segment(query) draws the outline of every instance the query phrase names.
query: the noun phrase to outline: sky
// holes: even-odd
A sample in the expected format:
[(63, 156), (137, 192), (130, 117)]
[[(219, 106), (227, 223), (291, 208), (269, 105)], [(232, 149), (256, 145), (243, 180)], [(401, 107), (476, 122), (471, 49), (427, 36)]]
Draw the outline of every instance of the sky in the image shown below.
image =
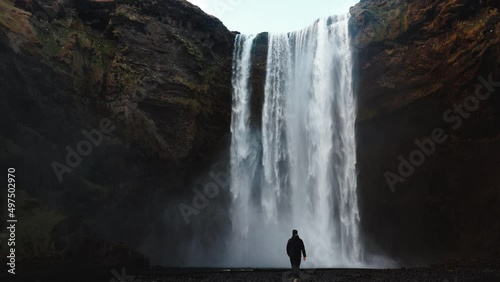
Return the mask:
[(254, 34), (265, 31), (270, 32), (287, 32), (300, 30), (310, 25), (318, 18), (339, 14), (348, 13), (350, 7), (356, 4), (360, 0), (187, 0), (198, 6), (207, 13), (219, 18), (230, 31), (238, 31), (245, 34)]

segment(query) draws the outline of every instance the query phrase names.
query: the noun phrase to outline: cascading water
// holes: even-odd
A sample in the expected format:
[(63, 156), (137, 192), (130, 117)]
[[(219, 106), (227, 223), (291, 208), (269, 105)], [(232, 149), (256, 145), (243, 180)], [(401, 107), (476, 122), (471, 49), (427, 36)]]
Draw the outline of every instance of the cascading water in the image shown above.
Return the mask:
[(254, 36), (238, 35), (235, 42), (233, 70), (233, 101), (231, 159), (231, 188), (232, 200), (231, 218), (233, 230), (227, 253), (227, 265), (278, 267), (289, 266), (284, 247), (293, 229), (297, 229), (306, 246), (309, 259), (304, 267), (347, 267), (360, 266), (362, 261), (362, 246), (359, 233), (359, 215), (356, 191), (357, 187), (355, 129), (356, 110), (352, 85), (352, 58), (348, 33), (348, 16), (322, 18), (305, 30), (286, 34), (270, 34), (266, 75), (265, 94), (262, 115), (262, 126), (260, 130), (250, 127), (250, 100), (252, 91), (249, 83)]
[(253, 138), (249, 122), (250, 118), (250, 88), (249, 84), (251, 57), (251, 50), (255, 36), (236, 35), (233, 67), (233, 100), (231, 129), (232, 135), (231, 158), (231, 190), (234, 201), (234, 206), (241, 208), (240, 212), (234, 211), (232, 220), (234, 228), (244, 234), (248, 232), (249, 224), (247, 214), (252, 212), (248, 203), (241, 201), (248, 200), (252, 189), (252, 183), (257, 165), (257, 155), (251, 146)]

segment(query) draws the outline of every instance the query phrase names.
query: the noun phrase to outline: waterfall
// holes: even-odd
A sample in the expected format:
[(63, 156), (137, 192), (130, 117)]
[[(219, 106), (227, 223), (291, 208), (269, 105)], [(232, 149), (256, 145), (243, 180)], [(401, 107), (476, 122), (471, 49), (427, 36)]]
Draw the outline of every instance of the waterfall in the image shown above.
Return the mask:
[(352, 85), (352, 57), (348, 32), (348, 15), (321, 19), (302, 31), (284, 34), (269, 34), (269, 39), (264, 102), (262, 113), (262, 127), (255, 129), (250, 124), (250, 102), (252, 91), (250, 84), (251, 57), (255, 36), (237, 35), (235, 42), (233, 73), (233, 98), (231, 158), (231, 184), (232, 206), (230, 214), (233, 229), (227, 252), (227, 264), (237, 266), (281, 267), (289, 265), (285, 250), (286, 243), (293, 229), (297, 229), (306, 246), (309, 258), (303, 267), (352, 267), (361, 265), (363, 252), (359, 231), (360, 220), (357, 197), (356, 153), (355, 130), (356, 108)]
[(246, 36), (240, 34), (236, 36), (233, 58), (233, 79), (232, 77), (233, 91), (232, 120), (231, 125), (232, 140), (231, 147), (231, 191), (233, 198), (233, 207), (232, 216), (233, 228), (244, 235), (247, 234), (249, 226), (249, 219), (248, 214), (252, 213), (252, 207), (249, 202), (249, 198), (252, 190), (252, 183), (257, 165), (257, 157), (258, 151), (252, 146), (254, 138), (250, 126), (250, 86), (248, 81), (250, 76), (251, 56), (251, 52), (255, 36)]

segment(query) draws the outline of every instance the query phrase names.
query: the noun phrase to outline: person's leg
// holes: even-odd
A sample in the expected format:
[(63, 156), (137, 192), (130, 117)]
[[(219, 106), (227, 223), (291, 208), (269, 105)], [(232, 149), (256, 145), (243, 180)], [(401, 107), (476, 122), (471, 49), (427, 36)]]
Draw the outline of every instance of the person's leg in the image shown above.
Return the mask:
[(292, 272), (295, 277), (299, 277), (300, 272), (299, 270), (300, 262), (300, 258), (297, 258), (293, 257), (295, 258), (291, 258), (292, 270)]
[(293, 276), (298, 278), (300, 277), (299, 266), (295, 264), (293, 265), (292, 266), (292, 270)]
[(300, 277), (300, 269), (301, 259), (299, 258), (297, 262), (297, 267), (296, 265), (297, 269), (297, 276)]
[(290, 256), (290, 260), (292, 271), (292, 276), (295, 276), (295, 265), (294, 267), (295, 263), (293, 262), (295, 262)]

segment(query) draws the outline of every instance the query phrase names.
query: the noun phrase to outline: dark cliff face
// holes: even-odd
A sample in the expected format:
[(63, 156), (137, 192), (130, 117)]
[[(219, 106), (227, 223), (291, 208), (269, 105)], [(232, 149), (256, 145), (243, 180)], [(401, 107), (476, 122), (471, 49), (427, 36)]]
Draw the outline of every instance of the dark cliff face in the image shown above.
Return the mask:
[[(227, 30), (219, 20), (207, 15), (195, 6), (180, 0), (151, 1), (105, 0), (71, 1), (52, 1), (49, 7), (44, 1), (0, 0), (0, 117), (2, 130), (0, 136), (0, 161), (2, 169), (15, 166), (19, 181), (18, 200), (21, 220), (25, 222), (25, 229), (19, 231), (19, 239), (29, 243), (19, 247), (19, 254), (26, 257), (54, 257), (84, 262), (115, 263), (133, 261), (137, 255), (122, 256), (130, 247), (145, 252), (145, 234), (164, 234), (162, 241), (175, 241), (167, 231), (175, 227), (165, 224), (165, 208), (184, 188), (194, 168), (228, 134), (231, 110), (231, 69), (234, 35)], [(174, 220), (178, 211), (172, 211)]]
[[(357, 55), (356, 80), (359, 109), (357, 132), (359, 181), (363, 225), (370, 249), (385, 252), (408, 263), (419, 263), (411, 257), (418, 257), (427, 262), (439, 258), (479, 256), (499, 254), (500, 224), (497, 218), (500, 213), (500, 180), (498, 172), (500, 168), (500, 101), (497, 95), (500, 89), (500, 28), (498, 1), (436, 1), (372, 0), (361, 2), (351, 9), (353, 42)], [(409, 161), (414, 170), (402, 164), (402, 175), (398, 168), (403, 161), (399, 157)], [(430, 144), (434, 134), (443, 143)], [(490, 79), (497, 82), (495, 86), (485, 86)], [(421, 154), (415, 151), (423, 152), (424, 162), (420, 160)], [(417, 139), (422, 149), (416, 144)]]

